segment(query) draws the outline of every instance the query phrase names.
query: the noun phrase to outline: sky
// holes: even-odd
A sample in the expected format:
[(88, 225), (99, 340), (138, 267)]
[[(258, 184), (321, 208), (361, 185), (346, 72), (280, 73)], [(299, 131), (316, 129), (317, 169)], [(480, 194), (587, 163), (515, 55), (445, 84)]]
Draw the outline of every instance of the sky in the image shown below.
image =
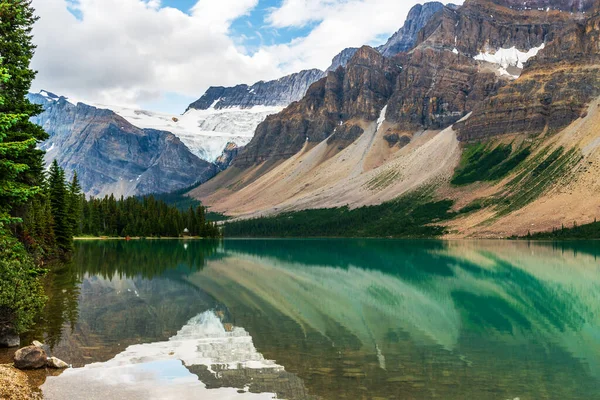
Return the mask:
[(40, 19), (34, 27), (34, 42), (38, 47), (31, 66), (39, 71), (31, 91), (45, 90), (77, 100), (102, 104), (134, 107), (175, 114), (184, 112), (188, 104), (200, 97), (209, 86), (227, 86), (273, 79), (304, 69), (316, 68), (325, 69), (336, 54), (347, 47), (358, 47), (364, 44), (379, 45), (402, 26), (410, 8), (420, 2), (416, 0), (33, 0), (33, 5)]

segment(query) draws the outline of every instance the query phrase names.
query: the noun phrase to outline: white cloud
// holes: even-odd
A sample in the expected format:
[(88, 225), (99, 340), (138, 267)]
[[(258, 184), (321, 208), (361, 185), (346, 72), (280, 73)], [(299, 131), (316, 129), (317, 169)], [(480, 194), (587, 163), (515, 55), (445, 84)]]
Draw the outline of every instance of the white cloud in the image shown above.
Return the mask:
[[(269, 79), (308, 68), (326, 68), (334, 55), (344, 48), (374, 42), (384, 34), (390, 34), (402, 26), (409, 10), (417, 0), (286, 0), (277, 8), (271, 9), (264, 21), (267, 29), (291, 28), (316, 25), (307, 36), (294, 39), (289, 43), (260, 47), (250, 56), (239, 38), (232, 37), (230, 26), (234, 20), (249, 13), (258, 6), (259, 0), (199, 0), (189, 14), (164, 6), (166, 2), (158, 0), (32, 0), (40, 18), (34, 29), (34, 40), (38, 47), (33, 65), (39, 72), (33, 90), (44, 88), (57, 93), (107, 104), (133, 105), (152, 100), (165, 93), (177, 93), (181, 95), (198, 97), (211, 85), (231, 85)], [(67, 9), (68, 4), (81, 18), (76, 18)]]

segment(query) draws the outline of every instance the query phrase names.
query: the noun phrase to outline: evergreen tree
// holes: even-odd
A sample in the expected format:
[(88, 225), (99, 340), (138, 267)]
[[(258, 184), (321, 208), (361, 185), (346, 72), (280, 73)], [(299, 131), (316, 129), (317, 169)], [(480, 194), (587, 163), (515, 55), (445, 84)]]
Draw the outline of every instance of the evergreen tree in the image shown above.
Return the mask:
[(72, 249), (72, 227), (68, 212), (69, 203), (69, 199), (67, 187), (65, 183), (64, 172), (58, 165), (57, 161), (54, 159), (49, 171), (49, 192), (52, 214), (54, 223), (53, 227), (57, 245), (63, 253), (69, 253)]
[(72, 178), (71, 182), (68, 187), (68, 218), (71, 229), (71, 234), (77, 234), (81, 233), (82, 228), (80, 225), (82, 210), (82, 194), (81, 187), (78, 180), (77, 172), (75, 171)]
[(0, 174), (2, 180), (0, 198), (0, 207), (4, 213), (8, 212), (22, 217), (23, 212), (17, 208), (38, 192), (43, 179), (43, 151), (36, 149), (36, 142), (47, 139), (47, 135), (42, 128), (30, 122), (29, 118), (42, 112), (41, 106), (32, 104), (26, 97), (36, 73), (29, 67), (35, 48), (32, 42), (31, 29), (36, 19), (30, 0), (0, 0), (0, 50), (2, 71), (0, 117), (2, 127), (0, 135), (2, 144), (0, 151), (2, 167)]
[(10, 79), (6, 68), (0, 68), (0, 112), (0, 223), (6, 224), (19, 221), (9, 215), (15, 206), (22, 205), (37, 193), (39, 188), (22, 183), (21, 176), (28, 171), (29, 166), (18, 161), (20, 157), (31, 145), (35, 145), (35, 139), (31, 138), (21, 141), (11, 141), (11, 132), (16, 125), (23, 119), (27, 117), (25, 114), (21, 114), (4, 110), (4, 106), (6, 102), (4, 86)]

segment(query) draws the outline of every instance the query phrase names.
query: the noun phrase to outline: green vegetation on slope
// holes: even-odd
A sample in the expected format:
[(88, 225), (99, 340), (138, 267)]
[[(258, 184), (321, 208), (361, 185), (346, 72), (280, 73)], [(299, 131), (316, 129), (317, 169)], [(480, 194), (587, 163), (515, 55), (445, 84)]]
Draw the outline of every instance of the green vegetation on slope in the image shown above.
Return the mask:
[(480, 181), (492, 181), (500, 179), (506, 176), (517, 167), (531, 154), (531, 150), (527, 147), (519, 149), (513, 155), (513, 149), (511, 144), (504, 145), (502, 144), (492, 148), (492, 144), (480, 143), (467, 146), (463, 153), (460, 164), (456, 171), (451, 183), (455, 185), (464, 185), (474, 183)]
[(590, 239), (600, 239), (600, 222), (594, 221), (595, 222), (578, 226), (576, 222), (574, 222), (572, 227), (567, 228), (563, 226), (559, 228), (553, 228), (552, 231), (546, 232), (538, 232), (533, 234), (529, 234), (522, 238), (533, 239), (538, 239), (542, 240), (547, 239), (562, 240), (583, 239), (581, 240)]
[(346, 207), (327, 209), (319, 209), (285, 213), (276, 216), (225, 223), (224, 235), (230, 237), (386, 237), (427, 238), (443, 235), (446, 231), (445, 227), (437, 224), (451, 218), (455, 215), (449, 211), (453, 204), (451, 200), (432, 201), (428, 196), (421, 194), (410, 194), (394, 201), (375, 206), (370, 206), (353, 209)]
[[(200, 201), (187, 195), (190, 191), (199, 186), (196, 184), (192, 186), (168, 193), (151, 194), (151, 195), (155, 200), (164, 202), (168, 205), (176, 208), (181, 211), (187, 211), (191, 208), (196, 209), (203, 205)], [(229, 217), (223, 214), (214, 212), (206, 211), (206, 220), (212, 222), (224, 221), (229, 219)], [(150, 197), (148, 196), (138, 196), (138, 200), (143, 200), (144, 197)]]

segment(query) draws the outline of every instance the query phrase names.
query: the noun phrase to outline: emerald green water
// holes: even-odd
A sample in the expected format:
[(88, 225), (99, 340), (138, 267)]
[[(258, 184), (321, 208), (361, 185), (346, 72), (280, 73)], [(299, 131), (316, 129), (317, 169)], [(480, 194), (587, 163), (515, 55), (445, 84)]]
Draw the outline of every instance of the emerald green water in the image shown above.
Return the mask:
[(332, 399), (600, 399), (600, 242), (535, 243), (500, 241), (449, 241), (341, 240), (226, 240), (222, 242), (192, 241), (78, 241), (74, 262), (51, 276), (48, 282), (49, 303), (45, 317), (31, 337), (44, 337), (54, 348), (54, 354), (77, 367), (48, 380), (42, 388), (47, 398), (59, 398), (55, 393), (70, 391), (66, 398), (109, 398), (118, 390), (123, 398), (232, 399), (239, 398)]

